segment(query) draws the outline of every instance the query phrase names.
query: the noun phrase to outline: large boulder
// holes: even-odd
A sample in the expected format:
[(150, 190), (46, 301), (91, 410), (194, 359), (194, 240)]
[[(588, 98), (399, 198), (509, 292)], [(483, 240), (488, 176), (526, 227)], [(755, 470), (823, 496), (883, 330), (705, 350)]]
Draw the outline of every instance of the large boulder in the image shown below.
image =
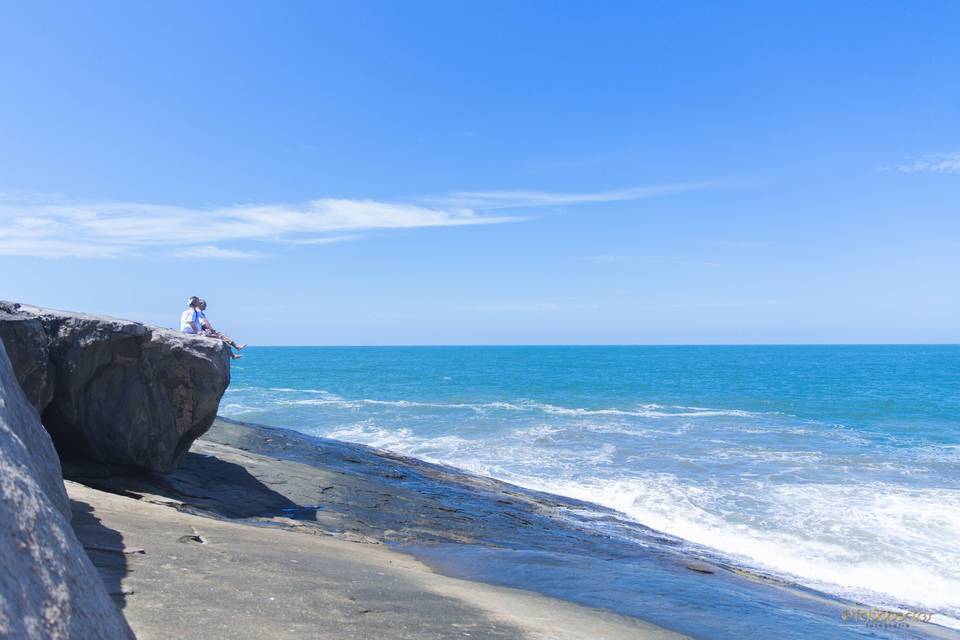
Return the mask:
[(69, 524), (70, 507), (60, 474), (60, 466), (50, 438), (39, 422), (38, 414), (22, 390), (3, 346), (0, 341), (0, 637), (47, 640), (100, 638), (107, 640), (133, 638), (133, 634), (119, 610), (108, 595), (100, 578)]
[(40, 415), (62, 457), (131, 466), (162, 472), (172, 471), (194, 441), (210, 427), (230, 378), (229, 348), (220, 341), (102, 316), (65, 312), (0, 302), (0, 339), (5, 343), (21, 385)]

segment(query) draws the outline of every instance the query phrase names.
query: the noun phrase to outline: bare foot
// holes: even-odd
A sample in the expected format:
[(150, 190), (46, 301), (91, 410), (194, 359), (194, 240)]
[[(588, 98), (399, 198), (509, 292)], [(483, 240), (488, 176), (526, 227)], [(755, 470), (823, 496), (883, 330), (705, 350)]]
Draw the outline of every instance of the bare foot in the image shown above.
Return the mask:
[(247, 345), (245, 344), (237, 344), (236, 347), (239, 351), (240, 350), (244, 349)]
[(242, 358), (242, 356), (241, 354), (237, 354), (231, 353), (231, 358), (234, 359), (238, 359)]

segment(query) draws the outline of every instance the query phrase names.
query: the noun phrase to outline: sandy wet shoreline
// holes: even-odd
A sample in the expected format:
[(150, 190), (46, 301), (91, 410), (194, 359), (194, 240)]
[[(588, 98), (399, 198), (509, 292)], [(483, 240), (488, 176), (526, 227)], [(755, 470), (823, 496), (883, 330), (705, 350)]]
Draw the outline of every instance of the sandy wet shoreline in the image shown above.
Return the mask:
[[(259, 546), (281, 533), (296, 544), (334, 544), (343, 558), (386, 566), (415, 566), (432, 580), (453, 580), (430, 572), (424, 564), (388, 549), (387, 544), (412, 554), (440, 573), (469, 580), (444, 583), (443, 595), (457, 593), (475, 606), (482, 590), (482, 611), (500, 621), (497, 629), (486, 626), (480, 613), (467, 613), (440, 603), (420, 631), (403, 603), (389, 604), (386, 609), (410, 624), (390, 625), (395, 637), (448, 637), (460, 633), (450, 620), (467, 616), (473, 637), (522, 637), (545, 632), (547, 637), (599, 637), (593, 632), (577, 635), (603, 619), (605, 637), (668, 637), (660, 627), (698, 637), (808, 637), (812, 632), (828, 637), (956, 637), (930, 624), (891, 633), (839, 623), (843, 604), (700, 557), (681, 541), (607, 514), (598, 522), (595, 510), (581, 515), (577, 501), (529, 491), (498, 481), (345, 442), (313, 438), (287, 430), (219, 420), (170, 475), (118, 473), (116, 469), (66, 467), (67, 476), (120, 496), (95, 493), (94, 511), (113, 510), (105, 522), (126, 537), (138, 521), (179, 522), (162, 543), (164, 554), (214, 548), (180, 541), (193, 527), (212, 540), (211, 528), (227, 527), (221, 540), (246, 540), (235, 553), (240, 560), (208, 566), (206, 585), (213, 594), (238, 592), (234, 579), (262, 595), (275, 590), (313, 613), (262, 611), (243, 598), (222, 607), (254, 611), (242, 626), (267, 637), (258, 620), (301, 620), (304, 615), (339, 621), (347, 630), (360, 623), (340, 615), (354, 605), (328, 598), (312, 605), (290, 591)], [(126, 611), (132, 622), (142, 616), (146, 630), (156, 623), (150, 594), (159, 593), (167, 608), (179, 606), (185, 591), (171, 588), (182, 576), (177, 571), (144, 587), (136, 584), (145, 574), (137, 568), (114, 585), (120, 594), (126, 587), (141, 591), (126, 597)], [(503, 608), (518, 598), (497, 598), (497, 586), (535, 590), (561, 600), (510, 590), (533, 599), (529, 612), (519, 615)], [(126, 555), (134, 566), (156, 556), (142, 544), (147, 553)], [(360, 609), (383, 610), (382, 595), (370, 597)], [(306, 574), (292, 581), (307, 595), (314, 590)], [(307, 547), (296, 553), (323, 555), (328, 547)], [(557, 609), (572, 617), (568, 624), (550, 618)], [(307, 621), (285, 637), (304, 637)], [(350, 637), (348, 630), (339, 635), (334, 624), (327, 637)], [(261, 581), (240, 579), (251, 571), (260, 574)], [(505, 618), (513, 622), (507, 635), (501, 635)], [(216, 621), (218, 613), (209, 611), (199, 617)], [(324, 582), (337, 593), (338, 578)], [(211, 621), (213, 637), (224, 630)], [(549, 614), (539, 624), (537, 610)], [(425, 586), (409, 586), (411, 595)], [(191, 523), (177, 519), (201, 517)]]

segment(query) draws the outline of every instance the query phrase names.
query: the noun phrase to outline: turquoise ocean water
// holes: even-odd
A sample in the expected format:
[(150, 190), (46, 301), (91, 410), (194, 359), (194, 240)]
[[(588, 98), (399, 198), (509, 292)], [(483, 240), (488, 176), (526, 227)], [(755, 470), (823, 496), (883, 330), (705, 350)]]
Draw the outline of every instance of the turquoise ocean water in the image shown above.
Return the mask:
[(960, 346), (694, 346), (688, 347), (525, 347), (249, 348), (233, 368), (233, 381), (221, 405), (221, 415), (374, 446), (614, 509), (629, 519), (709, 550), (722, 560), (836, 596), (874, 605), (936, 611), (935, 622), (960, 628)]

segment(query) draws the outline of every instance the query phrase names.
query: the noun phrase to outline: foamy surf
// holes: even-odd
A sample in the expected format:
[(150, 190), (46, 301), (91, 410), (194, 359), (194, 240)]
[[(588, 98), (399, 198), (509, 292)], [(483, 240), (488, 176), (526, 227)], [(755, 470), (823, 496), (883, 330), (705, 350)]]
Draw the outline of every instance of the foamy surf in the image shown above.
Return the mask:
[[(847, 599), (893, 609), (934, 609), (946, 612), (937, 616), (938, 624), (960, 629), (960, 548), (945, 549), (941, 540), (960, 540), (960, 491), (903, 491), (893, 487), (846, 485), (809, 485), (798, 488), (775, 487), (752, 494), (724, 495), (715, 488), (690, 485), (669, 474), (646, 475), (625, 480), (551, 480), (513, 472), (494, 460), (477, 460), (479, 446), (453, 436), (420, 441), (407, 430), (396, 432), (359, 425), (329, 434), (335, 438), (356, 441), (503, 480), (530, 489), (552, 493), (614, 509), (638, 523), (713, 550), (719, 559)], [(739, 501), (762, 501), (765, 495), (766, 505), (751, 514), (732, 514)], [(584, 464), (610, 459), (610, 447), (581, 454)], [(846, 517), (852, 512), (872, 515), (860, 521)], [(534, 464), (528, 453), (518, 457)], [(554, 432), (545, 430), (538, 435), (549, 435)]]
[[(350, 409), (363, 405), (374, 405), (404, 408), (419, 407), (467, 410), (477, 412), (496, 410), (520, 412), (540, 412), (551, 415), (572, 416), (629, 416), (655, 418), (700, 417), (753, 417), (764, 413), (733, 409), (721, 409), (648, 403), (632, 409), (618, 408), (597, 408), (569, 407), (523, 399), (515, 402), (498, 401), (475, 403), (458, 403), (428, 402), (400, 399), (375, 399), (367, 398), (347, 399), (322, 389), (297, 389), (281, 387), (274, 387), (267, 390), (284, 394), (316, 394), (324, 397), (318, 398), (295, 399), (282, 397), (266, 398), (260, 408), (265, 408), (270, 404), (288, 404), (310, 406), (331, 406)], [(251, 390), (232, 389), (227, 393), (240, 393)], [(228, 406), (226, 416), (232, 410)]]

